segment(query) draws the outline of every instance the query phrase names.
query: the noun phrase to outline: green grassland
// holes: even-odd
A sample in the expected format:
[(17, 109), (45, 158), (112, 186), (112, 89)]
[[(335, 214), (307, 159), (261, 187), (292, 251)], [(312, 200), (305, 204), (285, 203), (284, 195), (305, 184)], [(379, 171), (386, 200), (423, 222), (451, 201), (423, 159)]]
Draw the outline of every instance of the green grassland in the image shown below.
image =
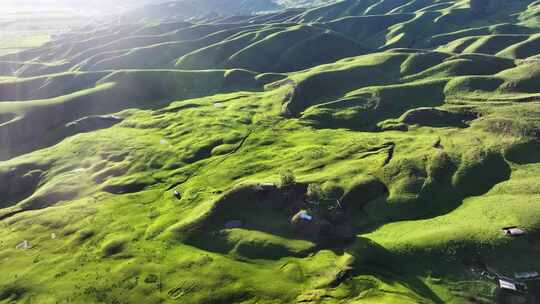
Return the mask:
[(31, 48), (39, 47), (50, 40), (49, 36), (45, 34), (33, 34), (22, 36), (15, 34), (9, 38), (4, 36), (0, 42), (2, 46), (0, 49), (0, 55), (5, 55), (22, 51)]
[[(511, 277), (522, 271), (540, 271), (540, 90), (539, 1), (491, 1), (479, 8), (468, 1), (343, 0), (310, 7), (253, 15), (204, 18), (198, 20), (101, 24), (58, 37), (42, 46), (0, 57), (0, 303), (350, 303), (536, 303), (540, 293), (539, 281), (527, 281), (527, 292), (510, 292), (499, 289), (497, 280), (481, 274), (483, 270)], [(518, 225), (527, 235), (510, 238), (500, 229)], [(297, 212), (305, 209), (315, 218), (311, 222), (298, 220)]]

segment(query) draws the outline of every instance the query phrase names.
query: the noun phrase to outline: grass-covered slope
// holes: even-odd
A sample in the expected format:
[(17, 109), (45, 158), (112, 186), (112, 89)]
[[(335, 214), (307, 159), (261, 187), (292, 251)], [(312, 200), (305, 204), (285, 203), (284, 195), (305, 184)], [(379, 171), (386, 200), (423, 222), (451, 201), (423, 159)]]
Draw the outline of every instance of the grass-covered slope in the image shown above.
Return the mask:
[[(481, 5), (467, 1), (360, 1), (344, 0), (314, 8), (301, 8), (256, 15), (220, 17), (157, 23), (125, 23), (80, 29), (37, 48), (0, 58), (0, 303), (521, 303), (535, 303), (540, 295), (539, 281), (515, 278), (516, 273), (540, 271), (539, 253), (540, 219), (540, 62), (538, 58), (538, 3), (531, 1), (490, 1)], [(527, 286), (516, 293), (498, 288), (497, 280), (502, 276)], [(501, 228), (517, 226), (526, 234), (520, 237), (505, 235)]]
[[(158, 108), (176, 99), (210, 95), (220, 92), (240, 90), (256, 90), (261, 88), (263, 84), (256, 80), (253, 73), (243, 70), (184, 71), (172, 70), (119, 70), (108, 73), (69, 73), (12, 81), (3, 82), (0, 86), (2, 96), (0, 112), (3, 117), (0, 127), (0, 132), (3, 144), (0, 150), (0, 159), (6, 159), (54, 143), (76, 132), (78, 119), (113, 113), (129, 108)], [(66, 95), (54, 96), (55, 91)], [(31, 96), (24, 95), (32, 91)], [(94, 127), (99, 129), (99, 122)]]

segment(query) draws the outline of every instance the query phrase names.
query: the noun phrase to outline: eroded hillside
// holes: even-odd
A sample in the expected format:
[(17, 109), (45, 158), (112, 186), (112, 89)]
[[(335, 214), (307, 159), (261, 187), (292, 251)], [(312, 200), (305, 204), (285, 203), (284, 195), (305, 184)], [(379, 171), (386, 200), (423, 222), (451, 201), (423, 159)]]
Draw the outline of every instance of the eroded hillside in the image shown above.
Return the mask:
[[(539, 1), (452, 1), (346, 0), (314, 7), (291, 9), (253, 15), (219, 16), (155, 23), (133, 20), (77, 30), (59, 37), (41, 47), (0, 58), (0, 303), (534, 303), (540, 292), (538, 281), (520, 278), (521, 273), (539, 271), (540, 225), (540, 39)], [(509, 292), (499, 288), (499, 278), (518, 284), (519, 292)], [(518, 237), (503, 233), (505, 227), (517, 227), (524, 235)]]

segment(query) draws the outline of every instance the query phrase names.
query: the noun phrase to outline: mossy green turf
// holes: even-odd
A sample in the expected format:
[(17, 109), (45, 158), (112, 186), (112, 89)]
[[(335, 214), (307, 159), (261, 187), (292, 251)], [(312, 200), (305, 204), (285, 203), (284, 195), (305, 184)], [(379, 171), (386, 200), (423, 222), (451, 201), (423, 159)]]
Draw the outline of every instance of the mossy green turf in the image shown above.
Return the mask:
[[(48, 167), (37, 192), (77, 192), (79, 197), (38, 211), (24, 212), (2, 221), (2, 269), (10, 275), (2, 276), (3, 299), (46, 303), (69, 299), (76, 302), (135, 302), (142, 299), (147, 303), (180, 300), (184, 303), (273, 302), (294, 302), (296, 298), (337, 302), (345, 299), (351, 303), (369, 301), (437, 302), (461, 301), (450, 286), (464, 289), (465, 294), (478, 294), (461, 283), (472, 279), (460, 259), (472, 253), (493, 260), (493, 266), (510, 272), (539, 266), (530, 258), (499, 262), (510, 246), (518, 246), (521, 241), (511, 242), (500, 233), (500, 227), (518, 224), (532, 232), (539, 226), (535, 205), (539, 198), (536, 176), (540, 170), (536, 163), (512, 164), (510, 177), (480, 197), (470, 197), (447, 210), (437, 201), (444, 199), (435, 194), (420, 210), (432, 215), (424, 219), (413, 218), (393, 223), (383, 213), (380, 218), (359, 218), (358, 226), (378, 224), (379, 228), (362, 236), (382, 246), (389, 257), (353, 245), (340, 252), (322, 250), (309, 256), (275, 259), (246, 259), (212, 252), (181, 244), (181, 227), (195, 221), (212, 206), (211, 202), (235, 185), (252, 182), (277, 182), (279, 170), (292, 167), (301, 182), (332, 181), (346, 188), (356, 179), (364, 175), (379, 174), (386, 155), (384, 151), (367, 156), (362, 151), (389, 141), (396, 143), (395, 159), (389, 164), (421, 163), (439, 153), (459, 155), (485, 149), (501, 150), (523, 139), (507, 134), (490, 133), (474, 127), (467, 129), (418, 127), (406, 132), (363, 133), (340, 129), (313, 129), (297, 121), (280, 119), (282, 93), (278, 90), (265, 93), (235, 93), (173, 103), (161, 111), (126, 111), (127, 119), (119, 125), (105, 130), (74, 136), (53, 147), (5, 162), (2, 167)], [(237, 234), (233, 230), (229, 236), (249, 242), (310, 248), (311, 244), (248, 231)], [(330, 287), (343, 259), (349, 259), (359, 271), (351, 280), (337, 287)], [(110, 185), (129, 185), (140, 182), (148, 188), (139, 193), (114, 195), (102, 191)], [(389, 182), (391, 198), (409, 194), (399, 185), (411, 177), (405, 176)], [(166, 188), (178, 182), (184, 197), (178, 202)], [(517, 114), (512, 108), (529, 106), (524, 104), (496, 110), (492, 117)], [(16, 250), (15, 245), (27, 239), (32, 247), (27, 250)], [(431, 146), (440, 137), (445, 152), (439, 152)], [(192, 158), (202, 149), (209, 151), (200, 161)], [(233, 153), (221, 152), (220, 146), (234, 145)], [(532, 257), (536, 251), (522, 251), (523, 257)], [(379, 213), (375, 210), (367, 217), (377, 217)], [(273, 218), (257, 218), (268, 222)]]
[[(483, 262), (491, 270), (511, 277), (515, 272), (540, 270), (540, 207), (540, 99), (538, 49), (533, 48), (538, 31), (536, 2), (516, 1), (484, 18), (471, 14), (467, 2), (414, 1), (344, 1), (291, 13), (239, 17), (244, 23), (119, 25), (78, 34), (79, 41), (54, 41), (42, 48), (3, 58), (0, 82), (0, 298), (0, 303), (471, 303), (524, 303), (526, 296), (500, 293), (495, 281), (479, 275), (471, 267)], [(275, 207), (286, 187), (263, 199), (253, 194), (259, 183), (278, 183), (285, 169), (293, 172), (300, 186), (315, 182), (343, 194), (341, 202), (354, 239), (349, 242), (331, 240), (324, 243), (293, 231), (287, 206)], [(298, 61), (302, 54), (324, 42), (349, 48), (306, 61)], [(78, 133), (68, 127), (82, 120), (101, 119), (114, 119), (114, 124), (94, 125)], [(500, 228), (517, 225), (528, 233), (522, 238), (505, 237)], [(242, 220), (242, 227), (225, 228), (226, 221)], [(539, 295), (540, 286), (529, 284), (530, 294)], [(369, 24), (371, 31), (356, 31), (358, 24)], [(29, 249), (18, 245), (27, 240)]]

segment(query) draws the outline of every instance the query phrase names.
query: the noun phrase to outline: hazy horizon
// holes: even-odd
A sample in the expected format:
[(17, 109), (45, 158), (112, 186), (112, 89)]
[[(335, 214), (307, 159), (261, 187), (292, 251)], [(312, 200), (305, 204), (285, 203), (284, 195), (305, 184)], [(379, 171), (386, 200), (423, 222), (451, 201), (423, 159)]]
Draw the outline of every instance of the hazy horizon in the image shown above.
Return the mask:
[(0, 2), (0, 10), (5, 13), (9, 14), (30, 11), (68, 11), (86, 14), (101, 11), (105, 9), (110, 10), (111, 8), (120, 9), (126, 9), (150, 3), (156, 3), (165, 2), (162, 0), (110, 0), (99, 0), (89, 1), (75, 0), (71, 1), (65, 0), (56, 1), (52, 0), (23, 0), (19, 1), (11, 0), (7, 0)]

